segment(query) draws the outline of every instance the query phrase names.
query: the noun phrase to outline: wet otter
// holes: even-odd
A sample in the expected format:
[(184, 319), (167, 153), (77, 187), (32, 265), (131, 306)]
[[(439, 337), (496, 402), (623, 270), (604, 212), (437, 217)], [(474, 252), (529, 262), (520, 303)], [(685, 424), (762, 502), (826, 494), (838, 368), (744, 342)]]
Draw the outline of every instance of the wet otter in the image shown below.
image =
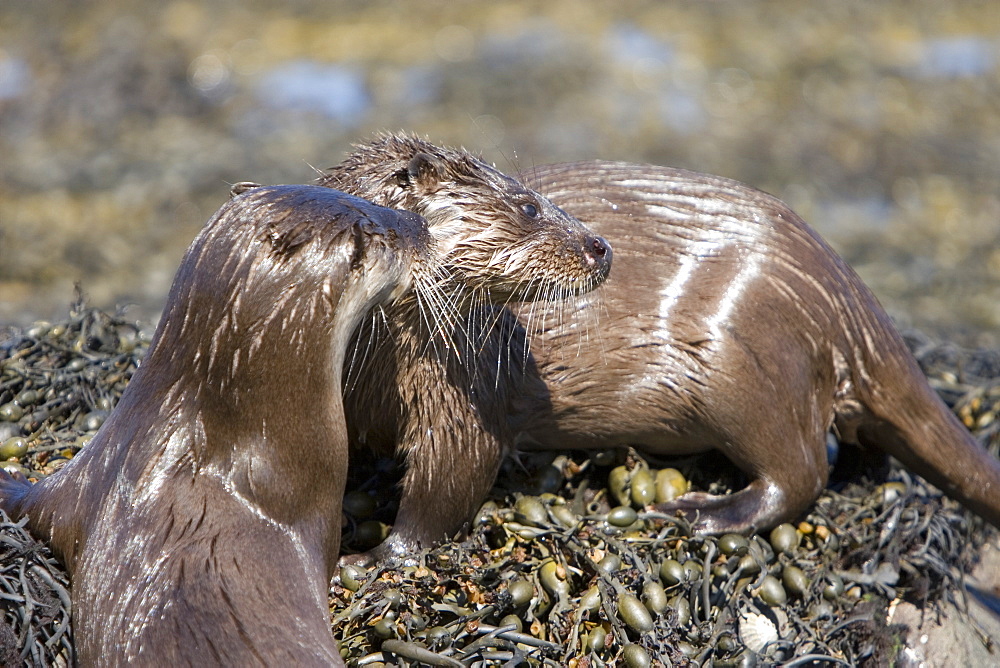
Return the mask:
[(3, 508), (16, 517), (27, 515), (34, 534), (48, 539), (70, 572), (77, 657), (83, 665), (343, 665), (330, 625), (327, 590), (339, 553), (341, 506), (347, 463), (347, 436), (341, 399), (341, 370), (350, 334), (373, 305), (395, 299), (431, 279), (420, 274), (431, 242), (424, 221), (413, 213), (388, 210), (351, 196), (318, 186), (240, 187), (245, 191), (220, 208), (190, 247), (177, 274), (151, 348), (110, 417), (92, 441), (64, 469), (34, 485), (3, 475), (0, 487)]
[[(802, 513), (828, 480), (825, 434), (832, 427), (842, 440), (880, 447), (994, 524), (1000, 524), (1000, 466), (980, 447), (934, 393), (876, 299), (855, 274), (804, 222), (777, 199), (728, 179), (652, 166), (596, 162), (534, 168), (521, 178), (617, 245), (615, 277), (594, 298), (601, 303), (599, 331), (593, 331), (594, 314), (535, 304), (511, 305), (518, 317), (487, 307), (470, 310), (466, 334), (476, 339), (475, 375), (492, 371), (493, 399), (479, 404), (480, 423), (449, 426), (449, 418), (464, 396), (434, 392), (433, 402), (419, 395), (435, 384), (433, 364), (421, 371), (422, 387), (403, 392), (405, 408), (396, 431), (414, 474), (407, 477), (388, 553), (398, 555), (456, 530), (494, 479), (498, 444), (485, 452), (470, 435), (487, 428), (499, 440), (513, 436), (536, 447), (586, 448), (634, 445), (663, 455), (719, 450), (751, 476), (749, 487), (728, 497), (689, 493), (663, 510), (689, 510), (699, 531), (717, 533), (767, 528)], [(397, 162), (368, 161), (369, 170), (347, 169), (326, 182), (376, 201), (423, 213), (429, 220), (438, 200), (407, 186)], [(454, 386), (458, 374), (439, 371), (441, 387)], [(467, 236), (486, 248), (493, 239), (474, 231)], [(463, 231), (448, 224), (445, 233), (461, 240)], [(440, 511), (446, 507), (465, 508), (465, 516)], [(522, 327), (530, 321), (530, 356)], [(589, 331), (594, 344), (587, 346), (580, 333)], [(488, 285), (489, 274), (479, 274), (480, 285)], [(350, 162), (365, 164), (364, 151)], [(505, 411), (508, 424), (496, 426)]]
[(456, 532), (475, 512), (492, 485), (505, 449), (514, 441), (506, 419), (521, 394), (516, 388), (522, 374), (523, 348), (511, 355), (507, 343), (516, 332), (494, 314), (494, 305), (516, 300), (557, 298), (586, 292), (606, 279), (612, 262), (609, 244), (541, 196), (465, 152), (439, 147), (412, 136), (384, 135), (360, 147), (321, 181), (325, 185), (346, 191), (385, 206), (413, 211), (426, 218), (435, 241), (438, 265), (447, 271), (450, 303), (434, 311), (457, 314), (428, 323), (406, 303), (387, 308), (385, 320), (374, 320), (360, 330), (352, 347), (359, 352), (347, 375), (345, 404), (352, 441), (381, 451), (396, 449), (407, 462), (395, 532), (378, 550), (348, 560), (360, 561), (407, 556), (419, 544), (428, 545)]

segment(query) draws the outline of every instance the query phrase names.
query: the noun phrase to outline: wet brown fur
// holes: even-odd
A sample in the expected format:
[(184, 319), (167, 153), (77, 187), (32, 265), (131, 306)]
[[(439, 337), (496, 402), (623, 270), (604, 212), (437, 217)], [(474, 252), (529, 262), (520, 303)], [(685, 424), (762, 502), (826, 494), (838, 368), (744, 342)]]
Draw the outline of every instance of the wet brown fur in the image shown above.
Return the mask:
[[(523, 181), (615, 244), (616, 269), (605, 287), (591, 294), (599, 307), (600, 328), (595, 333), (593, 309), (567, 310), (565, 305), (511, 304), (511, 310), (484, 307), (468, 310), (466, 331), (477, 353), (464, 359), (477, 378), (490, 373), (489, 398), (462, 391), (457, 359), (438, 369), (426, 358), (418, 371), (401, 365), (378, 380), (396, 379), (399, 392), (387, 403), (396, 429), (380, 436), (407, 454), (409, 470), (393, 535), (372, 557), (399, 555), (455, 531), (467, 519), (493, 482), (500, 454), (514, 438), (529, 447), (574, 448), (636, 447), (664, 455), (718, 450), (750, 476), (748, 488), (726, 497), (691, 493), (661, 509), (688, 512), (699, 531), (718, 533), (766, 528), (799, 515), (813, 502), (827, 482), (826, 433), (832, 428), (842, 440), (883, 449), (994, 524), (1000, 524), (1000, 468), (936, 396), (878, 302), (853, 271), (804, 222), (776, 198), (727, 179), (655, 166), (595, 162), (539, 167), (522, 174)], [(416, 211), (428, 218), (434, 235), (434, 199), (398, 184), (399, 162), (372, 160), (363, 150), (326, 182), (379, 202)], [(465, 263), (479, 287), (490, 283), (490, 265), (462, 257), (464, 246), (457, 243), (453, 263)], [(551, 273), (550, 256), (541, 248), (525, 250), (525, 267), (535, 260)], [(480, 257), (494, 237), (474, 231)], [(450, 151), (438, 159), (462, 165), (470, 157)], [(529, 354), (525, 354), (525, 327), (532, 332)], [(462, 237), (462, 230), (446, 224), (445, 233)]]
[(410, 213), (387, 210), (347, 195), (315, 186), (254, 187), (223, 206), (190, 247), (178, 272), (150, 350), (106, 424), (66, 468), (32, 486), (5, 476), (0, 485), (3, 507), (16, 518), (27, 514), (32, 532), (48, 540), (71, 574), (74, 631), (78, 661), (83, 665), (343, 665), (330, 626), (327, 592), (339, 551), (341, 506), (347, 463), (347, 436), (341, 398), (341, 373), (346, 345), (359, 321), (372, 306), (408, 290), (430, 243), (423, 220)]
[(605, 279), (611, 264), (611, 251), (607, 244), (546, 199), (464, 151), (439, 147), (412, 136), (384, 135), (360, 147), (321, 181), (379, 204), (412, 211), (427, 219), (440, 265), (446, 278), (439, 291), (452, 295), (448, 302), (429, 309), (439, 316), (429, 321), (410, 303), (396, 304), (358, 333), (354, 345), (357, 353), (349, 375), (345, 403), (353, 442), (375, 450), (400, 452), (407, 464), (396, 528), (389, 540), (374, 552), (351, 559), (359, 562), (408, 556), (419, 544), (428, 545), (455, 533), (474, 513), (491, 486), (504, 452), (514, 440), (506, 419), (518, 399), (523, 347), (511, 356), (508, 343), (518, 330), (500, 306), (513, 299), (555, 299), (588, 291)]

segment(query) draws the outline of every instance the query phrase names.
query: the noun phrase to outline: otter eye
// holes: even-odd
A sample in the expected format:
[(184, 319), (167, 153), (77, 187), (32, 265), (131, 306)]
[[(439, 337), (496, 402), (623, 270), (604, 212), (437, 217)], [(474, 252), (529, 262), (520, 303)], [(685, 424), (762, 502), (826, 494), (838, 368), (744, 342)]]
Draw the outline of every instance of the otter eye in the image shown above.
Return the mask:
[(538, 214), (538, 209), (534, 204), (528, 203), (523, 203), (520, 208), (525, 215), (530, 218), (536, 218)]

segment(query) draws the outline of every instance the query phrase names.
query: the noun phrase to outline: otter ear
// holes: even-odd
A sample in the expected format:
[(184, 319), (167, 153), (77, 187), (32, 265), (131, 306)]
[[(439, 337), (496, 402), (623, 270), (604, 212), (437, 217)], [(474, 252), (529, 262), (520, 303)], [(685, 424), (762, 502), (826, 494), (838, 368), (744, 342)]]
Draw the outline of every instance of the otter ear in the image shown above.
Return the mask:
[(251, 189), (261, 187), (261, 184), (250, 182), (239, 182), (232, 185), (230, 192), (230, 198), (233, 198)]
[(398, 174), (400, 185), (406, 187), (412, 187), (416, 186), (423, 190), (428, 191), (436, 190), (438, 184), (442, 181), (445, 170), (440, 160), (426, 153), (420, 152), (411, 157), (406, 170), (401, 170)]

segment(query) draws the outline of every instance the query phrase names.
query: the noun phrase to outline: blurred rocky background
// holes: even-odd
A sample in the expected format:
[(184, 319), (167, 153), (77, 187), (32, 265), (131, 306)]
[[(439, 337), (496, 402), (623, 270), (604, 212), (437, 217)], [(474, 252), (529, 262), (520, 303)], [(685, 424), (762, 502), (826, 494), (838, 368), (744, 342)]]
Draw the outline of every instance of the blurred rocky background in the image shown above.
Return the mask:
[(131, 303), (130, 317), (156, 318), (183, 251), (235, 182), (299, 183), (341, 160), (349, 145), (381, 129), (410, 129), (437, 142), (465, 146), (509, 172), (550, 161), (602, 158), (673, 165), (732, 177), (783, 197), (849, 260), (900, 323), (969, 345), (1000, 346), (1000, 4), (996, 0), (764, 1), (578, 3), (567, 0), (394, 2), (387, 1), (167, 2), (4, 0), (0, 5), (0, 325), (64, 316), (76, 280), (102, 309)]

